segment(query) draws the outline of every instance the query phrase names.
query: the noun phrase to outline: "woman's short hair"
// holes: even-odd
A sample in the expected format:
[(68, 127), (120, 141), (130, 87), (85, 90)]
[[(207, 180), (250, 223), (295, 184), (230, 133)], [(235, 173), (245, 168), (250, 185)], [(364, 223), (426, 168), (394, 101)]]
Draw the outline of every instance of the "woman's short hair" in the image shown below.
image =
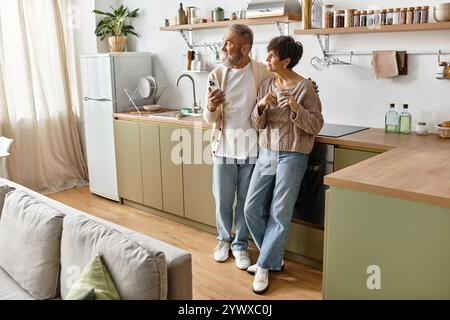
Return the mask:
[(287, 68), (292, 69), (296, 66), (302, 57), (303, 53), (303, 46), (300, 42), (296, 41), (290, 36), (279, 36), (272, 39), (269, 44), (267, 48), (268, 52), (272, 51), (278, 54), (280, 60), (285, 60), (286, 58), (290, 58), (290, 62)]

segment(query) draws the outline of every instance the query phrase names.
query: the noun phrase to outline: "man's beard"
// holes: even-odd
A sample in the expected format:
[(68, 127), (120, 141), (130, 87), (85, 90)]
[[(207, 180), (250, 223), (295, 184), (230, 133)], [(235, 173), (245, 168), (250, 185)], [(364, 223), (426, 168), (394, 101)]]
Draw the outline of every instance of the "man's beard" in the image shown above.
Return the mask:
[(228, 68), (239, 66), (241, 65), (244, 57), (239, 53), (240, 54), (230, 55), (223, 55), (222, 59), (221, 60), (222, 65)]

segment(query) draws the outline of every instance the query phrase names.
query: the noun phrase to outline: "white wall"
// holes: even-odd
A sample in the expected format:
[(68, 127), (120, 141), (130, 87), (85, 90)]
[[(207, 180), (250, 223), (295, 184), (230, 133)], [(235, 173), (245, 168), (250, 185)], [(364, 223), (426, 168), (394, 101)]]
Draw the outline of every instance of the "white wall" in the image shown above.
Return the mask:
[[(437, 56), (409, 56), (409, 75), (390, 80), (375, 80), (370, 65), (370, 56), (357, 57), (353, 58), (354, 66), (334, 66), (325, 71), (319, 72), (310, 66), (309, 62), (312, 57), (321, 54), (319, 44), (314, 36), (295, 37), (304, 43), (305, 52), (304, 57), (295, 70), (304, 76), (314, 78), (320, 86), (325, 122), (380, 127), (384, 127), (384, 115), (390, 102), (396, 103), (399, 110), (402, 103), (409, 103), (414, 120), (426, 121), (433, 124), (450, 119), (450, 81), (433, 79), (437, 64)], [(184, 41), (177, 32), (162, 32), (158, 30), (166, 18), (170, 18), (176, 15), (180, 1), (170, 0), (162, 1), (122, 0), (130, 9), (141, 8), (141, 15), (134, 24), (142, 38), (130, 38), (129, 51), (150, 51), (155, 55), (154, 64), (155, 75), (160, 83), (168, 86), (167, 92), (160, 102), (166, 107), (177, 108), (192, 104), (192, 91), (190, 83), (184, 78), (177, 89), (174, 83), (185, 67), (183, 56), (188, 49)], [(427, 32), (345, 35), (331, 37), (331, 51), (414, 50), (440, 50), (450, 51), (450, 31), (434, 31)], [(183, 2), (184, 6), (190, 5), (200, 7), (204, 16), (214, 7), (221, 6), (225, 8), (227, 16), (230, 12), (247, 6), (248, 0), (220, 1), (190, 0)], [(400, 7), (420, 5), (431, 5), (443, 2), (440, 0), (377, 0), (378, 7)], [(194, 39), (201, 42), (220, 41), (226, 29), (196, 31)], [(256, 41), (267, 41), (278, 34), (277, 26), (253, 26)], [(335, 3), (341, 8), (367, 8), (376, 2), (365, 0), (334, 0), (326, 3)], [(197, 99), (201, 99), (203, 105), (206, 86), (206, 75), (194, 75), (197, 86)], [(265, 45), (256, 45), (254, 55), (260, 60), (265, 59)], [(291, 25), (291, 30), (301, 25)], [(450, 60), (450, 56), (445, 56), (445, 60)]]

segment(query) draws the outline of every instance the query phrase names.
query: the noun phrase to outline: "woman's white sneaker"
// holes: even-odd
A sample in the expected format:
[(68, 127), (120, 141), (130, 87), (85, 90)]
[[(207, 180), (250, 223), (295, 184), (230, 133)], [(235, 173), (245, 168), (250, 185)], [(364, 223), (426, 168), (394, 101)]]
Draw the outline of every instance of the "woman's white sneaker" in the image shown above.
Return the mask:
[[(247, 272), (253, 275), (255, 274), (258, 266), (256, 265), (258, 264), (252, 264), (254, 265), (250, 265), (247, 269)], [(280, 271), (284, 271), (284, 260), (282, 260), (281, 265), (281, 269), (279, 270), (270, 270), (275, 272)]]
[(214, 251), (214, 257), (215, 261), (220, 262), (224, 262), (229, 258), (230, 242), (226, 241), (219, 241)]
[(249, 255), (247, 251), (248, 250), (232, 250), (233, 255), (235, 258), (235, 263), (238, 268), (242, 270), (244, 270), (248, 269), (251, 263)]
[(268, 269), (257, 267), (256, 273), (255, 276), (252, 287), (253, 292), (257, 294), (261, 294), (265, 292), (268, 288), (269, 284), (269, 269)]

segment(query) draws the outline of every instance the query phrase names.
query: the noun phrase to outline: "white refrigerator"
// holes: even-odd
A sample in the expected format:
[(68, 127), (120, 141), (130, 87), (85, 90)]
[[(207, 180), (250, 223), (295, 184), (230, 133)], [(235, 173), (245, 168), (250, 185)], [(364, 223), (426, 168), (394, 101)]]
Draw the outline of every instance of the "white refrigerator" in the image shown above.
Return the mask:
[[(81, 56), (81, 62), (83, 106), (87, 160), (88, 168), (90, 191), (100, 196), (119, 201), (117, 181), (113, 119), (112, 113), (132, 110), (133, 106), (124, 90), (125, 87), (131, 95), (136, 90), (140, 78), (152, 75), (151, 53), (128, 52), (130, 53), (115, 53)], [(139, 100), (139, 94), (136, 94), (135, 103), (139, 105), (144, 104), (151, 104), (151, 101)]]

